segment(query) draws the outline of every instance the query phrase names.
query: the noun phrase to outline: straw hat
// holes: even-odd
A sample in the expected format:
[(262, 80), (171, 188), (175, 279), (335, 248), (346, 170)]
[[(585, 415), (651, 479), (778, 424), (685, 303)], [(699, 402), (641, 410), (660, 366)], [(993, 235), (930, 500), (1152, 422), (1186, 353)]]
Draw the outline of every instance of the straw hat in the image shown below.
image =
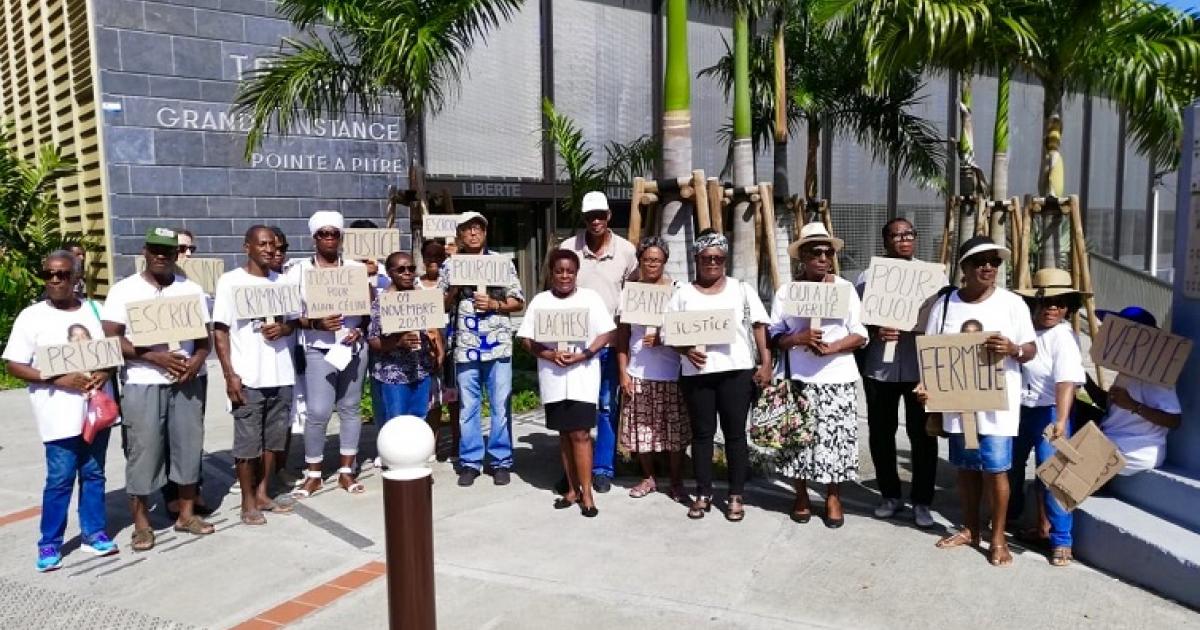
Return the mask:
[(803, 226), (800, 234), (800, 238), (789, 245), (788, 252), (792, 258), (799, 258), (800, 249), (806, 245), (816, 243), (825, 243), (831, 245), (835, 251), (839, 251), (844, 247), (844, 242), (841, 238), (832, 237), (821, 222), (812, 222)]
[(1032, 280), (1032, 288), (1015, 290), (1019, 294), (1028, 298), (1037, 298), (1052, 297), (1069, 294), (1074, 294), (1088, 297), (1091, 293), (1074, 288), (1070, 273), (1064, 270), (1056, 268), (1043, 268), (1036, 272)]

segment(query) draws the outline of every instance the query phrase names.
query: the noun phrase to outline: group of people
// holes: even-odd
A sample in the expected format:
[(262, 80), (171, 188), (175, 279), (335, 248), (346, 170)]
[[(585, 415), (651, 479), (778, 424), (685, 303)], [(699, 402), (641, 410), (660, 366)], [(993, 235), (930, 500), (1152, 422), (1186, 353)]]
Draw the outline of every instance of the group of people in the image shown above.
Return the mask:
[[(203, 536), (214, 532), (200, 494), (207, 360), (215, 349), (234, 420), (233, 449), (243, 524), (265, 525), (266, 513), (287, 514), (291, 502), (272, 498), (272, 482), (285, 461), (293, 426), (302, 427), (305, 471), (290, 496), (307, 499), (323, 487), (327, 428), (335, 410), (339, 418), (337, 485), (350, 494), (361, 494), (359, 445), (363, 391), (370, 392), (378, 425), (398, 416), (426, 418), (437, 425), (445, 402), (456, 430), (458, 486), (470, 486), (486, 471), (498, 486), (510, 483), (513, 466), (511, 399), (515, 340), (534, 358), (547, 427), (560, 433), (562, 475), (553, 507), (598, 516), (595, 494), (611, 490), (618, 447), (636, 458), (642, 476), (628, 494), (637, 499), (657, 492), (655, 454), (667, 455), (670, 495), (696, 520), (712, 511), (715, 432), (722, 431), (729, 490), (721, 508), (728, 521), (743, 521), (750, 460), (747, 419), (761, 389), (786, 378), (811, 418), (812, 438), (777, 450), (769, 459), (777, 473), (795, 481), (791, 520), (806, 524), (814, 514), (807, 483), (825, 485), (822, 521), (832, 529), (845, 525), (840, 485), (857, 480), (859, 460), (857, 382), (865, 388), (871, 454), (882, 499), (874, 515), (889, 519), (903, 509), (895, 440), (902, 400), (912, 460), (911, 510), (916, 526), (931, 527), (939, 435), (947, 435), (964, 514), (963, 528), (937, 542), (943, 548), (981, 543), (980, 503), (990, 502), (992, 564), (1011, 564), (1004, 531), (1022, 510), (1025, 462), (1032, 449), (1039, 464), (1054, 453), (1049, 440), (1072, 433), (1076, 388), (1086, 382), (1078, 342), (1066, 321), (1082, 297), (1058, 269), (1038, 271), (1031, 290), (1014, 293), (996, 285), (996, 273), (1009, 251), (980, 237), (959, 248), (962, 280), (930, 301), (923, 326), (915, 332), (863, 325), (858, 295), (869, 278), (859, 277), (846, 317), (814, 320), (792, 314), (782, 287), (766, 309), (756, 288), (726, 275), (729, 241), (710, 229), (697, 235), (691, 252), (674, 252), (655, 236), (634, 245), (609, 229), (612, 213), (602, 192), (583, 198), (584, 229), (548, 255), (547, 288), (527, 301), (514, 267), (507, 285), (478, 288), (451, 284), (444, 262), (452, 254), (487, 254), (488, 219), (476, 212), (460, 214), (456, 239), (421, 243), (419, 267), (413, 255), (395, 251), (382, 262), (347, 260), (340, 255), (344, 217), (335, 211), (316, 212), (308, 221), (314, 255), (289, 261), (287, 239), (279, 229), (257, 224), (244, 234), (245, 263), (221, 276), (211, 297), (177, 270), (177, 260), (196, 251), (191, 235), (165, 228), (150, 229), (143, 248), (144, 270), (114, 284), (102, 306), (79, 293), (79, 259), (69, 251), (54, 252), (44, 262), (45, 298), (20, 313), (3, 354), (9, 373), (27, 381), (47, 461), (37, 569), (59, 568), (71, 493), (78, 478), (82, 549), (102, 556), (117, 552), (104, 521), (104, 462), (110, 429), (85, 442), (81, 434), (89, 396), (101, 389), (116, 397), (115, 372), (99, 371), (43, 378), (36, 363), (37, 347), (69, 342), (71, 328), (119, 339), (125, 360), (119, 379), (126, 481), (134, 524), (131, 547), (138, 552), (154, 548), (150, 496), (162, 489), (176, 531)], [(927, 419), (914, 336), (987, 330), (987, 349), (1003, 356), (1010, 411), (978, 412), (979, 448), (968, 448), (958, 413)], [(366, 264), (371, 278), (371, 313), (308, 318), (304, 311), (279, 318), (239, 318), (234, 289), (287, 282), (299, 286), (303, 303), (307, 270)], [(1172, 390), (1122, 376), (1106, 394), (1097, 388), (1092, 399), (1108, 407), (1101, 427), (1130, 460), (1127, 472), (1161, 465), (1166, 431), (1180, 423), (1179, 401)], [(667, 312), (726, 310), (732, 313), (732, 342), (698, 347), (667, 346), (659, 328), (621, 322), (622, 291), (628, 282), (662, 285), (670, 291)], [(137, 347), (128, 333), (131, 302), (185, 296), (202, 297), (212, 338)], [(445, 329), (384, 334), (381, 323), (380, 294), (421, 289), (441, 290), (449, 318)], [(812, 222), (789, 247), (803, 281), (851, 285), (832, 271), (843, 242)], [(1055, 565), (1071, 562), (1070, 514), (1039, 490), (1039, 522), (1019, 536), (1047, 542)], [(586, 311), (587, 338), (568, 345), (540, 343), (534, 328), (539, 312), (565, 309)], [(912, 260), (918, 235), (909, 220), (893, 219), (882, 228), (885, 255)], [(664, 272), (671, 255), (693, 257), (695, 278), (671, 278)], [(1138, 308), (1114, 314), (1154, 326), (1153, 316)], [(683, 458), (689, 448), (695, 487), (684, 489)], [(894, 360), (883, 360), (884, 341), (898, 344)], [(486, 441), (482, 424), (484, 395), (491, 411)], [(524, 310), (524, 320), (516, 328), (511, 315)]]

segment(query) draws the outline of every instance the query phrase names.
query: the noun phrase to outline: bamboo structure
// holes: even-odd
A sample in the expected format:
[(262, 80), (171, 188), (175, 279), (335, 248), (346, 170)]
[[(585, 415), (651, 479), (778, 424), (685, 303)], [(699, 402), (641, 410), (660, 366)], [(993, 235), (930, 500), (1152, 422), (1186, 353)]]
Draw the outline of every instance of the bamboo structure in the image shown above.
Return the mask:
[[(792, 240), (799, 239), (801, 231), (804, 225), (810, 222), (818, 221), (822, 223), (830, 235), (834, 235), (831, 209), (827, 199), (810, 199), (804, 200), (798, 195), (794, 195), (786, 200), (786, 207), (793, 212), (794, 220)], [(833, 270), (834, 274), (840, 274), (840, 260), (835, 256), (833, 263)]]
[(696, 220), (701, 231), (709, 226), (710, 212), (709, 207), (710, 201), (709, 190), (705, 190), (707, 183), (702, 170), (694, 170), (691, 176), (662, 180), (650, 180), (639, 177), (633, 179), (630, 208), (630, 223), (627, 240), (635, 244), (641, 239), (643, 232), (654, 233), (661, 231), (662, 226), (657, 225), (657, 220), (661, 215), (658, 206), (665, 201), (678, 200), (690, 200), (694, 203)]

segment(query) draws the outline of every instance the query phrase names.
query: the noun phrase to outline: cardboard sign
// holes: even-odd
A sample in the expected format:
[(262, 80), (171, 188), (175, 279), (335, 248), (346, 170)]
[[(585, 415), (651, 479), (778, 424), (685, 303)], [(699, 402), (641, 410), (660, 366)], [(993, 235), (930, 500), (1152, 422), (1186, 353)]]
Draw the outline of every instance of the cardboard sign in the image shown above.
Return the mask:
[(545, 344), (558, 342), (560, 351), (567, 342), (586, 342), (590, 336), (590, 325), (589, 310), (585, 308), (572, 308), (568, 309), (553, 309), (537, 310), (535, 316), (534, 341)]
[(819, 282), (791, 282), (784, 286), (781, 296), (782, 307), (785, 315), (813, 319), (843, 319), (848, 317), (851, 287), (847, 284)]
[(448, 258), (446, 262), (449, 284), (457, 286), (507, 286), (512, 280), (513, 271), (511, 259), (507, 256), (497, 254), (485, 255), (471, 255), (457, 254)]
[(36, 350), (36, 366), (42, 377), (46, 378), (74, 372), (88, 372), (116, 367), (124, 365), (124, 361), (119, 338), (113, 337), (106, 337), (95, 340), (88, 340), (59, 345), (39, 346)]
[(127, 304), (127, 322), (126, 330), (135, 347), (146, 347), (162, 344), (174, 344), (187, 340), (208, 338), (208, 329), (205, 323), (206, 306), (204, 296), (194, 295), (140, 301)]
[(868, 268), (862, 301), (863, 323), (878, 326), (908, 331), (915, 330), (919, 322), (919, 311), (928, 298), (936, 294), (946, 283), (945, 269), (941, 264), (880, 257), (873, 257)]
[(672, 346), (704, 346), (712, 344), (731, 344), (735, 337), (734, 311), (727, 309), (674, 312), (668, 312), (664, 314), (663, 334), (666, 344)]
[(927, 389), (929, 398), (925, 408), (931, 412), (967, 412), (1008, 410), (1008, 401), (1003, 357), (990, 351), (983, 345), (986, 339), (995, 333), (980, 332), (945, 335), (924, 335), (916, 338), (922, 385)]
[(1193, 346), (1193, 340), (1152, 327), (1143, 325), (1121, 317), (1111, 316), (1105, 319), (1089, 353), (1095, 364), (1112, 369), (1136, 378), (1167, 387), (1174, 387)]
[(270, 284), (257, 284), (234, 287), (232, 293), (237, 319), (264, 319), (282, 316), (297, 315), (303, 312), (301, 294), (297, 285), (286, 282), (278, 282)]
[(347, 266), (308, 269), (305, 273), (305, 281), (304, 292), (306, 317), (311, 318), (322, 318), (334, 315), (369, 315), (371, 311), (370, 304), (370, 292), (366, 267), (355, 265)]
[(657, 327), (662, 326), (667, 304), (673, 292), (673, 288), (670, 284), (664, 285), (633, 282), (628, 282), (623, 288), (620, 300), (620, 322), (628, 324), (638, 324), (651, 327)]
[[(198, 258), (179, 259), (176, 263), (176, 273), (200, 285), (204, 292), (210, 296), (215, 294), (217, 281), (225, 272), (225, 263), (223, 259), (215, 258)], [(135, 260), (135, 266), (137, 273), (142, 273), (145, 269), (145, 258), (139, 255)]]
[(379, 294), (380, 320), (382, 334), (445, 328), (447, 320), (444, 304), (444, 293), (435, 289), (419, 289), (402, 291), (387, 291)]
[(1057, 453), (1037, 468), (1037, 475), (1064, 509), (1071, 511), (1121, 471), (1126, 464), (1125, 458), (1115, 446), (1094, 423), (1088, 422), (1068, 440), (1060, 438), (1053, 441)]
[(391, 254), (401, 250), (401, 235), (399, 229), (348, 228), (343, 230), (342, 245), (342, 251), (345, 258), (357, 260), (384, 260)]
[(427, 214), (423, 216), (422, 225), (422, 236), (425, 238), (441, 238), (452, 239), (457, 237), (457, 228), (460, 215), (456, 214), (445, 215)]

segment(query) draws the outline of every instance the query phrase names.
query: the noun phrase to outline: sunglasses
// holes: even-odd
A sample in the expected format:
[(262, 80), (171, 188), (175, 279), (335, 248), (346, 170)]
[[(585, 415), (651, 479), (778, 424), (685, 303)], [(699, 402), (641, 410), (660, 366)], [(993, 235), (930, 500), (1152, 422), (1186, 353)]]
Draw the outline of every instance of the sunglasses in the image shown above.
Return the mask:
[(889, 234), (889, 239), (896, 241), (914, 241), (917, 237), (917, 232), (910, 230), (908, 231), (898, 232)]
[(994, 268), (999, 268), (1003, 262), (1000, 257), (989, 257), (981, 259), (975, 258), (969, 260), (973, 267), (981, 268), (987, 266)]
[(716, 264), (723, 264), (726, 260), (726, 255), (702, 255), (697, 257), (700, 263), (709, 265)]
[(803, 250), (803, 254), (808, 257), (814, 258), (814, 259), (823, 257), (832, 259), (835, 253), (835, 249), (828, 247), (819, 247), (815, 248), (811, 248)]
[(182, 254), (183, 253), (195, 253), (198, 248), (194, 245), (178, 245), (178, 252)]
[(415, 273), (418, 268), (416, 265), (400, 265), (389, 268), (388, 271), (390, 273)]
[(46, 281), (55, 280), (66, 281), (72, 279), (73, 272), (62, 270), (40, 270), (38, 276), (41, 280)]
[(339, 239), (342, 233), (338, 230), (321, 229), (313, 236), (319, 240), (332, 240)]

